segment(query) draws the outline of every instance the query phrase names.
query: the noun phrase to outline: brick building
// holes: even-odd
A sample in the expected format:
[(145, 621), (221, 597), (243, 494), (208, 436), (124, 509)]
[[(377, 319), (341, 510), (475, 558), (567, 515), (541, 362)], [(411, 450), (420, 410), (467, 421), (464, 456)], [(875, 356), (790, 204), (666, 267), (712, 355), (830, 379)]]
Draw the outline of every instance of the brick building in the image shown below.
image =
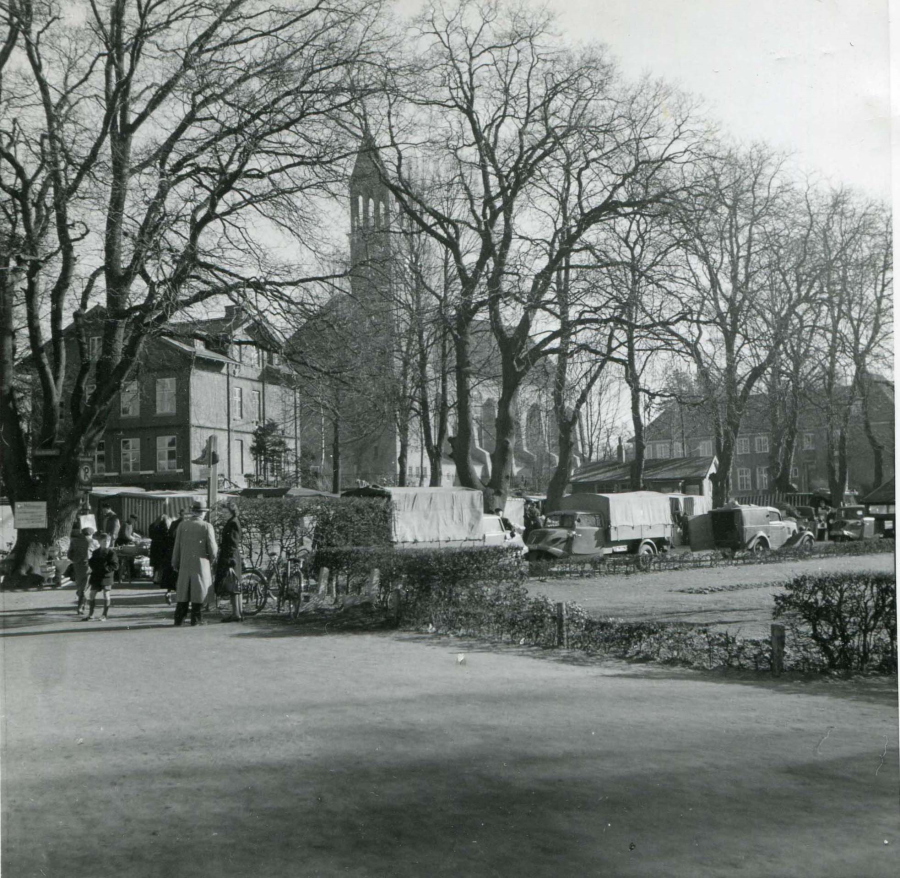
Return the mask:
[[(766, 394), (751, 396), (738, 436), (732, 468), (732, 494), (737, 498), (773, 491), (771, 422)], [(685, 457), (709, 457), (715, 453), (714, 434), (707, 417), (700, 408), (672, 403), (647, 425), (645, 432), (646, 457), (648, 461)], [(828, 487), (826, 434), (821, 412), (809, 405), (801, 414), (791, 473), (792, 482), (799, 492), (811, 492)], [(894, 391), (892, 382), (873, 374), (869, 380), (870, 410), (873, 430), (884, 445), (884, 478), (894, 474)], [(855, 402), (852, 407), (848, 448), (848, 490), (865, 493), (874, 489), (874, 458), (872, 448), (865, 434), (860, 404)]]
[[(298, 454), (298, 413), (296, 393), (264, 329), (250, 322), (239, 309), (229, 305), (223, 317), (175, 324), (163, 335), (148, 340), (132, 378), (123, 387), (114, 402), (103, 437), (98, 441), (94, 454), (94, 483), (138, 486), (146, 488), (180, 488), (207, 478), (209, 470), (194, 463), (211, 435), (216, 435), (221, 472), (227, 485), (243, 487), (256, 475), (257, 466), (251, 453), (254, 432), (261, 423), (276, 421), (291, 453)], [(98, 358), (101, 344), (100, 308), (87, 315), (89, 350)], [(69, 364), (77, 361), (75, 337), (69, 336)], [(88, 380), (88, 392), (93, 391), (93, 375)]]

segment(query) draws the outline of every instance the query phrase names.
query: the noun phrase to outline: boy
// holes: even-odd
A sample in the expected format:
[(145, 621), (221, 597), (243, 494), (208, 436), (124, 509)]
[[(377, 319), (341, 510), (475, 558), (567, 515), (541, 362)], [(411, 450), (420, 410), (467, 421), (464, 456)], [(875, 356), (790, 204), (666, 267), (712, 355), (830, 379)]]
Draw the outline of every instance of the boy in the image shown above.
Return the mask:
[(90, 572), (89, 560), (93, 551), (97, 548), (97, 544), (92, 538), (94, 531), (91, 527), (84, 527), (77, 535), (72, 537), (68, 553), (68, 557), (72, 562), (74, 569), (74, 578), (76, 586), (77, 604), (76, 611), (79, 615), (83, 614), (86, 598), (85, 593), (88, 583)]
[(102, 590), (104, 599), (104, 608), (101, 620), (104, 621), (108, 618), (114, 578), (119, 568), (119, 562), (117, 554), (110, 546), (111, 540), (110, 535), (102, 532), (99, 536), (99, 546), (92, 554), (89, 562), (90, 570), (90, 589), (89, 614), (82, 621), (93, 621), (97, 593)]

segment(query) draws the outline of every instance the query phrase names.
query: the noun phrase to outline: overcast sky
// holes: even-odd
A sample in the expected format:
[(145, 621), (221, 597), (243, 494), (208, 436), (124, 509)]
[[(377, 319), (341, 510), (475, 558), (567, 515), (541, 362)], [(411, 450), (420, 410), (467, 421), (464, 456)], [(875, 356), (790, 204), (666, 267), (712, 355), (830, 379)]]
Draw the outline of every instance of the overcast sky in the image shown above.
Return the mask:
[[(721, 122), (723, 129), (744, 140), (761, 139), (796, 154), (801, 167), (889, 200), (891, 192), (888, 0), (551, 0), (546, 4), (558, 13), (560, 28), (574, 39), (605, 42), (627, 75), (654, 74), (706, 99), (709, 114)], [(420, 8), (421, 0), (397, 0), (403, 12)]]

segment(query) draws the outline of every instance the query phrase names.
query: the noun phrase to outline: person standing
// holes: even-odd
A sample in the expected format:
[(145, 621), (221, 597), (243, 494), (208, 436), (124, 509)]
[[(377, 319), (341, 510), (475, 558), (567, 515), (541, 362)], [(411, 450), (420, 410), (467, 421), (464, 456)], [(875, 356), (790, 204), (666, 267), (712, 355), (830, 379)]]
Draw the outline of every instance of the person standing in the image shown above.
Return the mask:
[(164, 587), (164, 572), (171, 557), (171, 547), (168, 542), (169, 530), (173, 519), (164, 512), (150, 525), (148, 532), (150, 543), (149, 561), (153, 571), (153, 580), (156, 585)]
[(102, 522), (101, 529), (110, 536), (111, 546), (117, 543), (121, 527), (121, 522), (118, 515), (107, 501), (103, 506), (101, 512)]
[(90, 567), (89, 563), (91, 555), (98, 545), (92, 538), (94, 531), (92, 527), (85, 527), (71, 538), (68, 554), (68, 559), (72, 562), (74, 569), (74, 578), (76, 586), (77, 604), (76, 612), (80, 615), (83, 613), (86, 601), (86, 590), (88, 585), (90, 573)]
[(110, 536), (106, 533), (100, 533), (99, 538), (99, 546), (92, 554), (89, 561), (90, 573), (89, 615), (81, 621), (93, 621), (97, 594), (102, 590), (104, 599), (104, 609), (100, 620), (105, 621), (108, 617), (111, 601), (114, 578), (119, 568), (119, 563), (117, 554), (111, 546)]
[(182, 626), (190, 602), (191, 626), (202, 625), (202, 606), (212, 583), (211, 566), (218, 552), (218, 547), (212, 525), (204, 519), (207, 509), (205, 502), (198, 500), (193, 503), (189, 517), (177, 528), (172, 558), (172, 567), (178, 573), (176, 596), (175, 625)]
[(177, 518), (170, 522), (165, 548), (165, 553), (162, 583), (166, 590), (165, 599), (167, 604), (171, 604), (172, 597), (171, 593), (176, 591), (177, 585), (177, 573), (172, 566), (172, 558), (177, 531), (186, 518), (188, 510), (183, 507), (179, 510)]
[[(243, 622), (243, 611), (240, 581), (242, 573), (241, 551), (241, 531), (238, 510), (234, 502), (224, 503), (224, 510), (229, 517), (224, 526), (217, 560), (215, 582), (215, 594), (228, 593), (231, 603), (232, 615), (222, 619), (222, 622)], [(233, 571), (234, 577), (228, 577), (228, 571)]]

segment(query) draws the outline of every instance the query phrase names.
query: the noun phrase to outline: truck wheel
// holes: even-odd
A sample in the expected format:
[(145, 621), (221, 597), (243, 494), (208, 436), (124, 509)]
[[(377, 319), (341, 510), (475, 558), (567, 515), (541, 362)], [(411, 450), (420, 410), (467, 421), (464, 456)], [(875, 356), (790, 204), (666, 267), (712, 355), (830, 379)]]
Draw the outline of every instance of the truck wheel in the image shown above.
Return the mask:
[(763, 538), (754, 543), (750, 551), (756, 558), (764, 555), (768, 552), (769, 546)]
[(637, 555), (637, 565), (640, 570), (649, 570), (652, 564), (652, 560), (657, 554), (655, 547), (652, 543), (644, 543), (638, 548)]

